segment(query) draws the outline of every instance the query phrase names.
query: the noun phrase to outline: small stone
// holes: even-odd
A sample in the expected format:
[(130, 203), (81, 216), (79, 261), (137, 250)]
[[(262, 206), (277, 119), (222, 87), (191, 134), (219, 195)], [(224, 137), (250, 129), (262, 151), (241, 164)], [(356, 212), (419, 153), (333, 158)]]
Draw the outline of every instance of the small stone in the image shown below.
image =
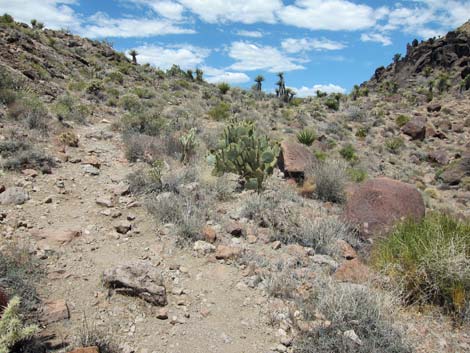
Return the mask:
[(122, 234), (126, 234), (132, 229), (132, 225), (130, 222), (126, 221), (123, 221), (116, 225), (115, 224), (115, 228), (118, 233)]
[(217, 236), (216, 232), (214, 228), (210, 226), (204, 226), (202, 230), (202, 235), (205, 241), (212, 244), (213, 243), (216, 241), (217, 237)]
[(201, 253), (206, 254), (213, 252), (216, 250), (215, 246), (205, 241), (199, 240), (194, 243), (193, 250)]
[(91, 165), (88, 164), (83, 166), (83, 170), (85, 174), (89, 174), (95, 176), (99, 175), (100, 173), (99, 169), (96, 168)]
[(37, 177), (38, 173), (36, 170), (32, 169), (25, 169), (21, 171), (22, 174), (28, 177), (32, 177), (33, 178)]
[(91, 156), (86, 158), (82, 161), (82, 164), (86, 165), (90, 165), (98, 169), (101, 167), (101, 163), (95, 156)]
[(257, 241), (257, 237), (253, 235), (248, 235), (247, 238), (247, 242), (250, 244), (255, 244)]
[(244, 230), (242, 225), (238, 222), (230, 222), (226, 227), (226, 232), (236, 237), (240, 237), (244, 235)]
[(352, 341), (358, 345), (362, 345), (362, 342), (355, 332), (354, 330), (348, 330), (343, 333), (344, 337), (348, 338)]
[(96, 204), (98, 204), (98, 205), (110, 208), (114, 206), (114, 203), (112, 198), (108, 197), (101, 197), (97, 199), (96, 200)]
[(168, 309), (166, 308), (160, 308), (157, 313), (157, 318), (161, 320), (167, 320), (168, 318)]
[(215, 255), (216, 259), (224, 259), (224, 260), (228, 259), (232, 259), (238, 257), (241, 253), (241, 249), (237, 247), (232, 247), (223, 245), (219, 245), (216, 250), (216, 254)]
[(52, 203), (53, 199), (52, 196), (47, 196), (49, 197), (46, 197), (43, 201), (44, 204), (48, 204)]
[(282, 244), (280, 241), (274, 241), (271, 245), (271, 247), (273, 250), (277, 250), (281, 248)]

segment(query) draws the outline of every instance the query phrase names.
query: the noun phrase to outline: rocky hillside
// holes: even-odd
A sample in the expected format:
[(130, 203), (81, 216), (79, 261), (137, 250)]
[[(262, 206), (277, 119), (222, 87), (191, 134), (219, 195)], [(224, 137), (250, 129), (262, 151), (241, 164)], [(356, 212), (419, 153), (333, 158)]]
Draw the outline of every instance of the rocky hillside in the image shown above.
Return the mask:
[(461, 82), (469, 63), (468, 24), (442, 38), (410, 46), (407, 56), (376, 72), (375, 77), (347, 95), (321, 94), (317, 97), (283, 99), (258, 91), (206, 83), (202, 71), (182, 71), (177, 65), (166, 71), (133, 62), (106, 43), (85, 39), (71, 34), (17, 23), (7, 15), (0, 17), (0, 293), (0, 352), (149, 353), (201, 352), (256, 353), (280, 352), (303, 353), (349, 352), (359, 353), (462, 352), (470, 350), (470, 237), (470, 88)]

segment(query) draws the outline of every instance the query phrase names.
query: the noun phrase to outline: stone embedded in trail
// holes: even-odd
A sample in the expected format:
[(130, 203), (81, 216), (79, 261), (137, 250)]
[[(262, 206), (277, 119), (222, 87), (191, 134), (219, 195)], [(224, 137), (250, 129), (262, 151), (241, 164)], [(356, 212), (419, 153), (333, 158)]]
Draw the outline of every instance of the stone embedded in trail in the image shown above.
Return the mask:
[(46, 229), (32, 232), (32, 236), (38, 239), (38, 245), (40, 248), (59, 247), (66, 244), (70, 243), (74, 239), (80, 236), (81, 232), (80, 230), (66, 229)]
[(112, 198), (110, 197), (98, 197), (100, 198), (96, 199), (96, 202), (98, 205), (110, 208), (114, 206), (114, 202)]
[(21, 205), (23, 204), (30, 199), (28, 192), (24, 189), (20, 187), (10, 187), (0, 194), (0, 204), (3, 205)]
[(163, 283), (163, 277), (161, 271), (154, 266), (150, 261), (136, 261), (127, 264), (119, 265), (103, 272), (103, 277), (104, 285), (109, 288), (115, 289), (119, 293), (126, 295), (138, 297), (154, 305), (163, 306), (167, 305), (167, 300), (166, 289)]
[(304, 145), (296, 142), (288, 141), (283, 141), (281, 144), (281, 151), (279, 161), (280, 169), (284, 171), (288, 175), (292, 177), (303, 177), (307, 167), (312, 161), (314, 157), (311, 151)]
[(41, 321), (47, 325), (53, 323), (69, 319), (70, 317), (69, 310), (65, 300), (57, 300), (53, 301), (49, 301), (45, 302), (42, 312), (42, 316)]
[(418, 116), (414, 118), (403, 126), (402, 129), (403, 133), (409, 136), (414, 140), (423, 140), (426, 136), (426, 119)]
[(121, 222), (115, 226), (116, 231), (121, 234), (126, 234), (131, 230), (132, 226), (133, 225), (129, 222), (127, 221), (123, 221)]
[(384, 177), (380, 177), (365, 182), (356, 186), (348, 196), (344, 213), (345, 219), (351, 224), (357, 226), (361, 236), (368, 238), (385, 234), (391, 230), (395, 223), (403, 219), (409, 218), (419, 221), (425, 216), (425, 207), (423, 199), (419, 191), (412, 185)]

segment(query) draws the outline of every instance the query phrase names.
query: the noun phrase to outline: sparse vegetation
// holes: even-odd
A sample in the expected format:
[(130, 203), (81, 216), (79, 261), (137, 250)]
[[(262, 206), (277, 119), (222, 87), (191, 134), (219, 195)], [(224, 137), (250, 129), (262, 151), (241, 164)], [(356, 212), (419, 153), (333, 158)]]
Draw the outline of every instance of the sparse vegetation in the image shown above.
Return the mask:
[(320, 200), (325, 201), (340, 203), (345, 200), (345, 190), (344, 190), (347, 178), (345, 162), (334, 160), (327, 160), (317, 164), (311, 168), (309, 175), (311, 175), (315, 184), (315, 194)]
[(303, 144), (309, 146), (311, 146), (317, 137), (315, 131), (311, 129), (304, 129), (298, 133), (297, 136), (298, 141)]

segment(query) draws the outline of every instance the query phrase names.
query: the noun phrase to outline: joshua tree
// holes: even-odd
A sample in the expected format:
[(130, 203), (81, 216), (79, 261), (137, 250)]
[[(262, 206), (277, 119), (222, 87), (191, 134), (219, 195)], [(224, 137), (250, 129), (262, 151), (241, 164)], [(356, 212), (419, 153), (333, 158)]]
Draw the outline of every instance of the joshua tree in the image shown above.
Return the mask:
[(194, 81), (193, 70), (189, 69), (186, 72), (187, 77), (192, 81)]
[(140, 54), (135, 50), (134, 49), (129, 52), (129, 56), (130, 54), (132, 58), (132, 62), (135, 66), (137, 64), (137, 60), (136, 57)]
[(196, 71), (196, 81), (201, 82), (203, 82), (203, 71), (201, 69), (197, 68)]
[(32, 19), (31, 22), (32, 28), (34, 29), (38, 29), (40, 30), (44, 28), (44, 24), (42, 22), (38, 22), (36, 19)]
[(285, 96), (286, 90), (284, 77), (284, 73), (282, 72), (280, 72), (276, 75), (279, 77), (279, 81), (277, 83), (278, 88), (276, 91), (277, 96), (282, 98), (283, 97)]
[(264, 81), (264, 77), (262, 75), (258, 75), (258, 77), (257, 75), (255, 79), (256, 85), (256, 91), (261, 91), (262, 89), (262, 82)]

